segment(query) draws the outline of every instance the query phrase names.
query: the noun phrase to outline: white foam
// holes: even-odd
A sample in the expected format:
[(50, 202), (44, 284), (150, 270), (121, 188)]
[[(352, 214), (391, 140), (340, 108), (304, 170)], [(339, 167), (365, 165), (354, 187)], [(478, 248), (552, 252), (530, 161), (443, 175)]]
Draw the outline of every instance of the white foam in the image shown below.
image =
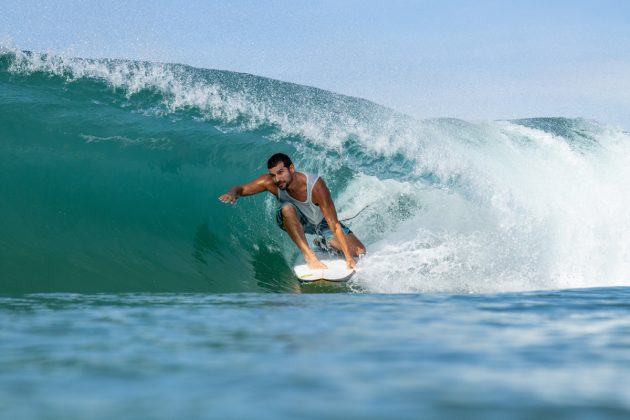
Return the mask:
[[(598, 134), (598, 144), (589, 150), (572, 147), (565, 139), (510, 123), (482, 123), (486, 139), (475, 146), (464, 145), (467, 155), (455, 150), (452, 156), (464, 160), (458, 164), (466, 169), (457, 185), (445, 190), (421, 188), (408, 190), (407, 194), (415, 194), (419, 205), (416, 216), (398, 225), (394, 231), (385, 234), (368, 248), (369, 256), (361, 262), (357, 281), (362, 289), (374, 292), (496, 292), (522, 290), (630, 285), (630, 220), (627, 216), (630, 203), (630, 135), (611, 129)], [(373, 180), (368, 180), (364, 187), (374, 192)], [(361, 191), (362, 187), (352, 186), (349, 190)], [(375, 198), (371, 203), (377, 204), (381, 198)]]

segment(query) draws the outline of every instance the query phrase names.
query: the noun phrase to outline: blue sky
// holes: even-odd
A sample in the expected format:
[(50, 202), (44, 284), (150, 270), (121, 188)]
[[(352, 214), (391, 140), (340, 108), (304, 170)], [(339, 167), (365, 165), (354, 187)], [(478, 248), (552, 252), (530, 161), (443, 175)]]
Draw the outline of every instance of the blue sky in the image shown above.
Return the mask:
[(487, 1), (347, 1), (186, 1), (27, 1), (0, 0), (0, 41), (18, 48), (88, 57), (132, 58), (185, 63), (200, 67), (240, 71), (313, 86), (368, 99), (421, 118), (456, 117), (471, 120), (550, 116), (583, 117), (630, 128), (630, 2), (618, 0), (580, 1)]

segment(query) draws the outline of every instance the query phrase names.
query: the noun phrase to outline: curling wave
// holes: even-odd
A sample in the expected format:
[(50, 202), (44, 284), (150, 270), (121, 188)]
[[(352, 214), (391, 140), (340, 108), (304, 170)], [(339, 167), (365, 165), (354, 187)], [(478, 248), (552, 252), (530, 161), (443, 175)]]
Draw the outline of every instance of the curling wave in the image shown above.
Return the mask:
[(630, 135), (622, 130), (581, 119), (552, 118), (472, 123), (454, 119), (416, 120), (373, 103), (313, 88), (237, 73), (150, 62), (82, 59), (6, 50), (0, 53), (0, 280), (0, 292), (290, 291), (297, 287), (289, 269), (298, 251), (273, 223), (274, 198), (259, 196), (241, 200), (236, 207), (223, 205), (215, 198), (227, 189), (261, 174), (268, 155), (281, 150), (293, 156), (299, 169), (322, 173), (332, 190), (342, 219), (370, 206), (349, 224), (368, 246), (369, 256), (360, 262), (356, 289), (371, 292), (491, 292), (630, 284), (630, 221), (626, 210), (630, 202)]

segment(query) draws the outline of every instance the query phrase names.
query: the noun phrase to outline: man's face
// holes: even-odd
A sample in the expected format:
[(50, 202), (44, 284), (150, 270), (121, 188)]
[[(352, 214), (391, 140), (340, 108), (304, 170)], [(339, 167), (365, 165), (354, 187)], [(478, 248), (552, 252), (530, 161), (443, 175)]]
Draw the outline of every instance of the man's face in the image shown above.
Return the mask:
[(294, 167), (292, 164), (289, 168), (285, 167), (282, 161), (275, 166), (269, 169), (269, 173), (272, 177), (273, 181), (278, 188), (285, 191), (292, 181), (293, 177)]

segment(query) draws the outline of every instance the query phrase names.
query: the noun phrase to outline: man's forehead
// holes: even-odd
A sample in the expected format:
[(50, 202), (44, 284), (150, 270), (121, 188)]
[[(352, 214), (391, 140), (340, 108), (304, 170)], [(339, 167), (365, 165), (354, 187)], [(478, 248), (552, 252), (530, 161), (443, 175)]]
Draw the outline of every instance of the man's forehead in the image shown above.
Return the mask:
[(271, 168), (269, 168), (269, 172), (272, 173), (276, 173), (285, 168), (285, 166), (283, 162), (279, 162), (277, 165)]

